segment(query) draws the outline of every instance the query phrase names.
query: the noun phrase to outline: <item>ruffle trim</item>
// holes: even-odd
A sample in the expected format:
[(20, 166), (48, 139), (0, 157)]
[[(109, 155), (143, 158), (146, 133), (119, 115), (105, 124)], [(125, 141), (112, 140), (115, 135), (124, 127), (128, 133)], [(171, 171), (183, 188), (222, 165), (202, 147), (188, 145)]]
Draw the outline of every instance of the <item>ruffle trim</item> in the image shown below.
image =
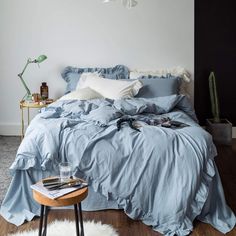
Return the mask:
[(74, 73), (81, 74), (85, 72), (97, 72), (102, 75), (106, 76), (113, 75), (111, 76), (116, 78), (114, 79), (128, 79), (129, 77), (129, 70), (126, 66), (122, 65), (115, 65), (117, 66), (106, 68), (102, 68), (96, 67), (92, 68), (81, 68), (73, 67), (69, 66), (64, 69), (61, 74), (62, 78), (67, 82), (69, 82), (69, 77), (68, 77), (70, 73)]
[(55, 169), (57, 166), (57, 164), (54, 164), (53, 159), (53, 157), (49, 156), (48, 156), (43, 160), (41, 164), (39, 163), (37, 159), (32, 157), (30, 158), (26, 158), (23, 156), (19, 157), (12, 163), (12, 164), (9, 169), (10, 169), (11, 174), (13, 174), (18, 170), (27, 170), (31, 168), (33, 168), (39, 170), (44, 170), (42, 171), (49, 170), (55, 170)]
[(11, 168), (9, 168), (12, 174), (17, 170), (25, 170), (35, 167), (33, 168), (38, 169), (37, 166), (37, 162), (35, 158), (32, 157), (28, 158), (30, 157), (25, 158), (24, 156), (19, 156), (21, 157), (17, 157), (10, 167)]
[[(168, 236), (172, 236), (176, 235), (181, 236), (188, 235), (192, 231), (193, 227), (192, 223), (195, 218), (200, 215), (204, 205), (208, 197), (209, 191), (209, 187), (211, 184), (212, 180), (215, 175), (213, 160), (216, 154), (216, 150), (214, 148), (209, 155), (210, 156), (203, 171), (202, 176), (202, 180), (198, 190), (196, 193), (195, 197), (192, 202), (188, 209), (188, 212), (183, 219), (182, 223), (176, 224), (174, 220), (168, 219), (165, 223), (161, 223), (149, 212), (145, 212), (141, 209), (134, 203), (131, 202), (131, 199), (125, 199), (118, 197), (114, 196), (106, 187), (89, 177), (83, 176), (90, 183), (93, 188), (95, 192), (98, 192), (103, 195), (109, 200), (116, 201), (120, 208), (124, 209), (125, 213), (130, 217), (134, 219), (139, 219), (147, 225), (152, 226), (154, 230)], [(154, 221), (157, 225), (153, 225)]]
[(130, 77), (131, 79), (135, 79), (141, 76), (146, 76), (150, 75), (154, 76), (163, 77), (163, 76), (168, 78), (168, 75), (171, 75), (176, 77), (180, 77), (185, 82), (189, 83), (191, 80), (191, 76), (189, 72), (184, 68), (179, 66), (171, 68), (164, 68), (153, 71), (146, 71), (134, 70), (130, 71)]

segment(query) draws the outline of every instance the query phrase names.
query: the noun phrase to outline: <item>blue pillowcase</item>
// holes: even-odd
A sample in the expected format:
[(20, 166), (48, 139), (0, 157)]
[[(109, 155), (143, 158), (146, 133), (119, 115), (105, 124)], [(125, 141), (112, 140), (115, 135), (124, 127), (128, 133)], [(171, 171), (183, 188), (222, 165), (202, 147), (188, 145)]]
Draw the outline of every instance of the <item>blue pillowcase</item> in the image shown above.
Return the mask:
[(129, 70), (126, 66), (122, 65), (116, 65), (115, 67), (105, 68), (85, 68), (67, 67), (62, 71), (61, 75), (63, 79), (67, 82), (66, 92), (64, 93), (68, 93), (75, 90), (78, 82), (82, 73), (87, 72), (97, 72), (103, 77), (111, 79), (128, 79), (129, 77)]
[(179, 94), (180, 80), (180, 78), (169, 75), (166, 77), (148, 76), (144, 76), (137, 78), (143, 83), (143, 87), (139, 90), (139, 92), (136, 96), (136, 97), (149, 98), (159, 97), (172, 95), (175, 94)]

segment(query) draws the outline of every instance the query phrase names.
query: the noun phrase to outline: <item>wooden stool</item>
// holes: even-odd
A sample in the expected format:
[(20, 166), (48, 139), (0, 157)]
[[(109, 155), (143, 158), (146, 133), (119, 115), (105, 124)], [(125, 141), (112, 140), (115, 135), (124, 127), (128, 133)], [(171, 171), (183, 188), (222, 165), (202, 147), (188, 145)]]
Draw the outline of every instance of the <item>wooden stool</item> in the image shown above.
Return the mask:
[[(80, 235), (79, 231), (78, 216), (78, 210), (77, 206), (79, 206), (79, 213), (81, 232), (81, 236), (84, 236), (83, 220), (82, 215), (81, 201), (82, 201), (87, 197), (88, 193), (88, 189), (86, 186), (85, 188), (77, 190), (73, 192), (63, 196), (56, 199), (51, 199), (40, 193), (34, 190), (33, 191), (33, 197), (41, 206), (40, 220), (39, 227), (39, 236), (46, 236), (47, 232), (47, 218), (49, 210), (49, 207), (56, 207), (74, 205), (75, 220), (76, 226), (76, 235), (78, 236)], [(43, 228), (43, 220), (44, 222), (44, 231)]]

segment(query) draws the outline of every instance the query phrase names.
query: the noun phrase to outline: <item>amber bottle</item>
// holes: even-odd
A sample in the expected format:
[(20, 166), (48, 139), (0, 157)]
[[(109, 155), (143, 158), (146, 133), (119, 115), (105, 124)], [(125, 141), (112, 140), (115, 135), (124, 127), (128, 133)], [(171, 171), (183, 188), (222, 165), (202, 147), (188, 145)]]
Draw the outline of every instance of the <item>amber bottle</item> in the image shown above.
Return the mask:
[(49, 95), (48, 97), (49, 94), (48, 91), (48, 87), (46, 82), (42, 82), (42, 85), (40, 87), (40, 91), (41, 99), (44, 100), (48, 99)]

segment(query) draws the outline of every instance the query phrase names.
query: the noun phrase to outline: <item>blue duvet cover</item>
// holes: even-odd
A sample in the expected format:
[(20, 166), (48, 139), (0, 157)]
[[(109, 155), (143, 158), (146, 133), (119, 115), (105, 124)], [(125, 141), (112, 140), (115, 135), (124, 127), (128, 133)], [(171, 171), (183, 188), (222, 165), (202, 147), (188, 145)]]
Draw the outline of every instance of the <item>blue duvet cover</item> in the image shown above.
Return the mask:
[[(26, 220), (31, 220), (39, 211), (39, 206), (33, 201), (30, 186), (41, 178), (51, 175), (58, 174), (58, 164), (63, 161), (72, 162), (74, 175), (85, 178), (89, 183), (92, 190), (91, 194), (99, 194), (105, 198), (107, 202), (112, 202), (119, 208), (124, 210), (127, 215), (133, 219), (140, 219), (144, 223), (153, 227), (153, 229), (167, 235), (188, 235), (193, 227), (192, 223), (195, 218), (212, 225), (223, 233), (230, 231), (235, 226), (235, 216), (226, 203), (219, 175), (214, 160), (217, 153), (210, 135), (198, 125), (193, 111), (186, 98), (180, 94), (171, 96), (148, 99), (137, 98), (117, 100), (99, 99), (87, 101), (74, 100), (64, 101), (60, 100), (52, 104), (35, 117), (28, 128), (24, 139), (19, 147), (15, 161), (10, 168), (13, 175), (11, 184), (1, 207), (1, 214), (7, 220), (17, 225), (21, 224)], [(124, 116), (138, 120), (146, 118), (153, 119), (159, 119), (165, 117), (188, 124), (183, 128), (169, 128), (147, 125), (141, 127), (139, 132), (131, 128), (126, 124), (122, 125), (121, 130), (117, 131), (116, 121)], [(85, 207), (88, 211), (94, 208), (93, 202), (88, 202)]]

